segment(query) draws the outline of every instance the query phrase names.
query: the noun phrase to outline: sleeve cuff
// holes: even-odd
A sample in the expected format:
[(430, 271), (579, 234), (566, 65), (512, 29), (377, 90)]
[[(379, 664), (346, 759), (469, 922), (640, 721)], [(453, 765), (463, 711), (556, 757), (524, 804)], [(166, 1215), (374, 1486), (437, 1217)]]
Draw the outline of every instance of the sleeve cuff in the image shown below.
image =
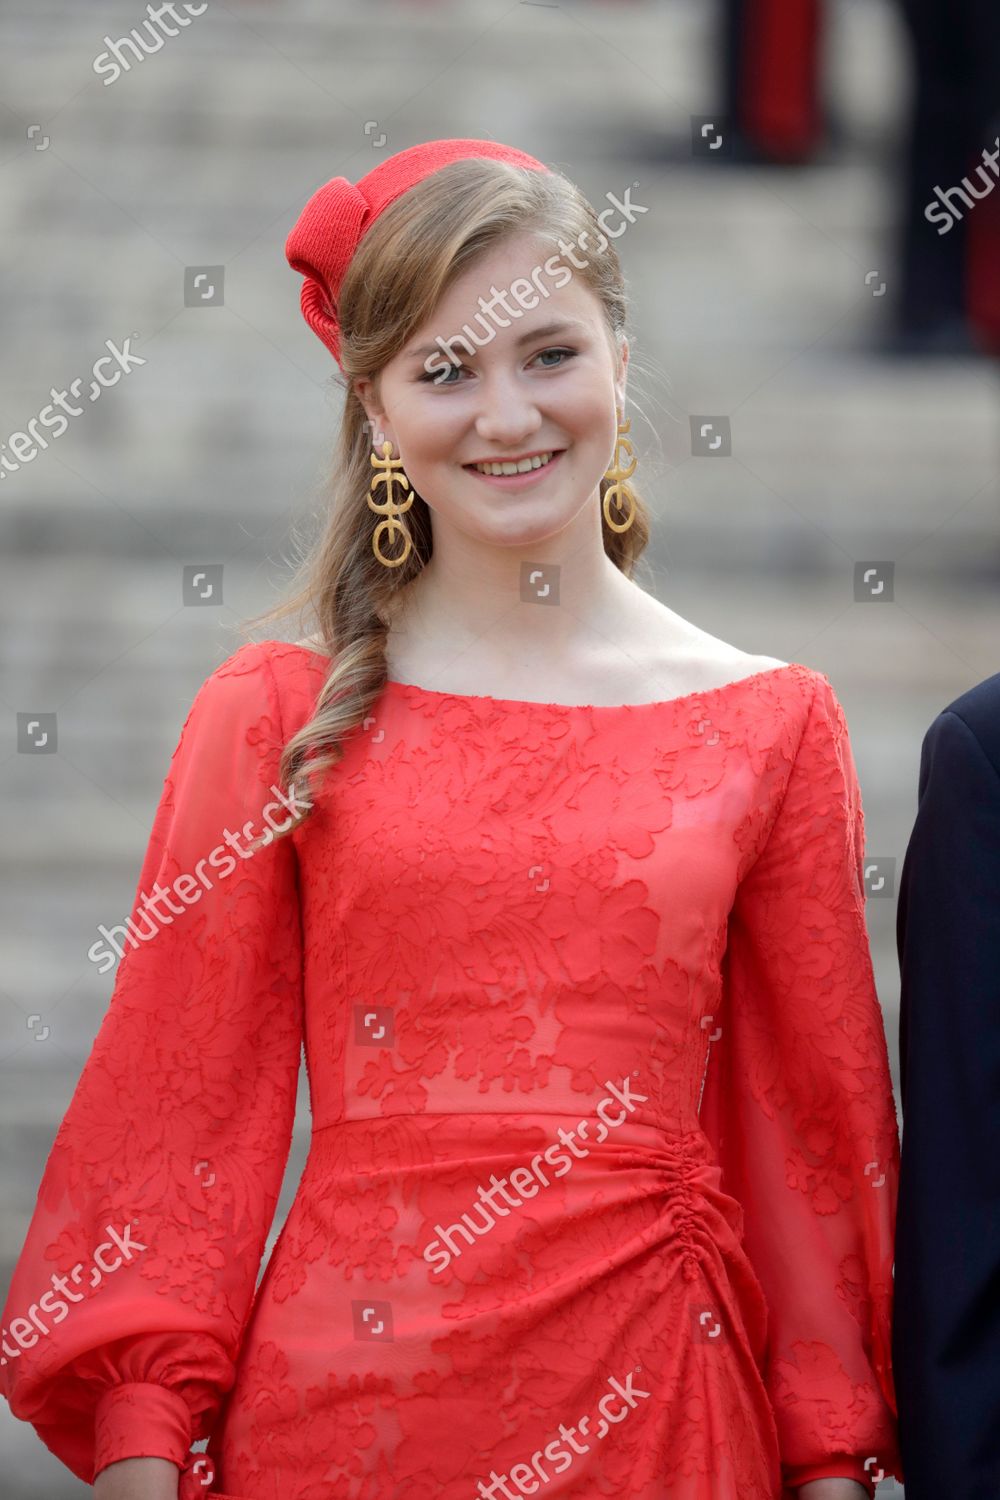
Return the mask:
[(94, 1436), (95, 1444), (94, 1478), (109, 1464), (131, 1457), (158, 1457), (172, 1461), (182, 1470), (187, 1463), (192, 1441), (192, 1414), (187, 1402), (178, 1394), (161, 1385), (144, 1382), (125, 1382), (111, 1387), (102, 1394), (96, 1407)]
[(834, 1455), (815, 1464), (809, 1465), (784, 1467), (784, 1484), (793, 1490), (811, 1481), (830, 1478), (851, 1479), (862, 1485), (872, 1493), (878, 1481), (885, 1476), (876, 1461), (870, 1461), (866, 1471), (863, 1460), (855, 1455)]

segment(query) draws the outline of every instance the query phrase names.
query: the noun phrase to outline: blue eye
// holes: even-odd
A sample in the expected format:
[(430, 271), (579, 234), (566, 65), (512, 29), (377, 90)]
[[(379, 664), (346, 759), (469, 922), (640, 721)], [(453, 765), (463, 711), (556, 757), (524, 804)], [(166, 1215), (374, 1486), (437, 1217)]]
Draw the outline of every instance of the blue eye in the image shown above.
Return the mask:
[[(439, 370), (433, 373), (427, 371), (418, 377), (420, 382), (428, 382), (443, 386), (453, 386), (460, 382), (450, 378), (453, 372), (464, 370), (466, 366), (449, 362), (446, 374)], [(576, 356), (577, 351), (569, 348), (550, 348), (540, 351), (535, 358), (540, 359), (546, 355), (557, 355), (562, 356), (559, 363), (541, 366), (545, 369), (558, 369), (568, 360)]]
[[(452, 385), (457, 382), (445, 377), (440, 369), (432, 373), (430, 372), (423, 373), (419, 378), (419, 382), (430, 382), (439, 385)], [(449, 377), (456, 369), (460, 369), (465, 367), (453, 364), (449, 362), (447, 373)]]
[[(541, 351), (538, 357), (539, 358), (546, 354), (556, 354), (564, 356), (568, 359), (575, 357), (576, 351), (568, 348), (554, 348)], [(543, 368), (561, 368), (560, 364), (551, 366), (546, 366)]]

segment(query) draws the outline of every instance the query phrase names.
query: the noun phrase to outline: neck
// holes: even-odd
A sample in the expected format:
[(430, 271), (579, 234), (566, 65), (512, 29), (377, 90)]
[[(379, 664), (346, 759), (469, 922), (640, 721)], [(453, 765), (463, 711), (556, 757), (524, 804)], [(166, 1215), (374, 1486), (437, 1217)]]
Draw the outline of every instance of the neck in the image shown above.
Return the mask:
[(613, 640), (619, 637), (627, 599), (634, 601), (636, 588), (605, 553), (600, 533), (600, 511), (595, 509), (596, 535), (569, 537), (569, 529), (526, 546), (499, 547), (436, 525), (432, 559), (394, 603), (390, 621), (390, 655), (435, 654), (443, 649), (451, 660), (465, 654), (524, 662), (539, 654), (556, 656), (596, 637)]

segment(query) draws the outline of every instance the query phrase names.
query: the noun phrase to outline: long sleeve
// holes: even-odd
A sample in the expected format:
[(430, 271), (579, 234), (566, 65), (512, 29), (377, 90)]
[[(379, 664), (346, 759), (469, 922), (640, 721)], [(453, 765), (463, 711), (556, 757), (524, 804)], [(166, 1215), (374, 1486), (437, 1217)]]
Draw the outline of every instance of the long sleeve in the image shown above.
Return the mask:
[(938, 716), (922, 742), (917, 815), (903, 863), (897, 912), (897, 937), (901, 974), (900, 1052), (903, 1130), (896, 1254), (896, 1315), (893, 1334), (898, 1388), (901, 1446), (908, 1469), (907, 1500), (1000, 1494), (1000, 1154), (997, 1149), (1000, 1120), (1000, 682), (997, 675)]
[(294, 836), (252, 847), (269, 824), (281, 828), (289, 814), (273, 796), (282, 732), (277, 688), (264, 649), (248, 645), (210, 676), (195, 699), (165, 780), (130, 921), (104, 931), (90, 953), (103, 972), (113, 964), (112, 943), (123, 953), (110, 1004), (52, 1147), (5, 1306), (0, 1386), (15, 1416), (31, 1422), (51, 1451), (87, 1484), (109, 1463), (131, 1456), (158, 1456), (185, 1468), (191, 1443), (209, 1434), (228, 1388), (287, 1160), (293, 1123), (301, 1044), (301, 939)]
[(765, 1381), (775, 1415), (785, 1485), (792, 1490), (812, 1479), (843, 1476), (870, 1486), (890, 1473), (900, 1477), (891, 1364), (892, 1262), (899, 1142), (883, 1022), (874, 982), (865, 919), (863, 873), (864, 817), (844, 713), (827, 679), (817, 672), (815, 689), (765, 843), (739, 882), (730, 916), (723, 970), (722, 1036), (712, 1048), (701, 1121), (717, 1148), (725, 1188), (742, 1204), (744, 1245), (769, 1307)]

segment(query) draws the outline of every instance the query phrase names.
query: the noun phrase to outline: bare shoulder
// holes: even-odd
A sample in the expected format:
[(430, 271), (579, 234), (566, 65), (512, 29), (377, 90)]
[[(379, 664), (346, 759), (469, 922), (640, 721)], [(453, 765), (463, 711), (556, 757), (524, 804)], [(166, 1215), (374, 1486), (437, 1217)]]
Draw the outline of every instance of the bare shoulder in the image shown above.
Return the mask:
[(790, 664), (776, 657), (747, 653), (709, 636), (674, 659), (672, 665), (674, 675), (686, 685), (679, 691), (687, 692), (708, 691), (757, 674), (785, 667)]
[(781, 659), (769, 656), (756, 656), (738, 652), (738, 660), (747, 675), (749, 674), (786, 667), (789, 663)]
[(653, 670), (676, 683), (678, 692), (694, 692), (723, 685), (733, 680), (788, 666), (788, 662), (773, 656), (749, 653), (699, 628), (644, 591), (637, 590), (644, 596), (634, 604), (643, 624), (650, 650), (650, 665)]

